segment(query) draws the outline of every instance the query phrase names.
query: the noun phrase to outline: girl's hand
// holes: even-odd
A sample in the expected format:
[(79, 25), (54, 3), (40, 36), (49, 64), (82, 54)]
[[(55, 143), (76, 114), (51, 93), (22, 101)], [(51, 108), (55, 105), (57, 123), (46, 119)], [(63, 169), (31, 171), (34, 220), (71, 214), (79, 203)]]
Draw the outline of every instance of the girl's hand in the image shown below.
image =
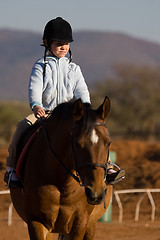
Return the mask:
[(45, 116), (45, 112), (43, 108), (37, 105), (36, 104), (33, 108), (33, 112), (36, 118), (39, 118)]

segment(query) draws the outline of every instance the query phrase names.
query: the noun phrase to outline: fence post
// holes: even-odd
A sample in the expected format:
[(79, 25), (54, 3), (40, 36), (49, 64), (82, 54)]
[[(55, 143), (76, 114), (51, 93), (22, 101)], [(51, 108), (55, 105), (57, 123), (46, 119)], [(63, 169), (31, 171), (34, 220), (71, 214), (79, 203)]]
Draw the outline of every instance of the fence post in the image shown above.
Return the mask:
[(139, 219), (139, 217), (140, 205), (143, 200), (145, 195), (147, 194), (144, 192), (139, 199), (136, 205), (135, 217), (135, 221), (138, 221)]
[[(112, 197), (111, 200), (107, 209), (103, 216), (98, 220), (101, 222), (105, 222), (110, 223), (112, 220)], [(116, 152), (110, 152), (110, 156), (111, 162), (115, 163), (116, 161)]]

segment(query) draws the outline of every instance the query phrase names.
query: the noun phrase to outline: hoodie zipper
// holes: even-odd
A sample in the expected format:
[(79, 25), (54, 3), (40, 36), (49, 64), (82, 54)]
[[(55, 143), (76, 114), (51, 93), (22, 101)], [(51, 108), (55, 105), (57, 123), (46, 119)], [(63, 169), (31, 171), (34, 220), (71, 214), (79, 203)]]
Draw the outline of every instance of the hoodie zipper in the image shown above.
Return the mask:
[(57, 59), (57, 65), (56, 63), (57, 73), (57, 105), (59, 105), (60, 101), (60, 81), (59, 77), (60, 79), (59, 65), (59, 59)]

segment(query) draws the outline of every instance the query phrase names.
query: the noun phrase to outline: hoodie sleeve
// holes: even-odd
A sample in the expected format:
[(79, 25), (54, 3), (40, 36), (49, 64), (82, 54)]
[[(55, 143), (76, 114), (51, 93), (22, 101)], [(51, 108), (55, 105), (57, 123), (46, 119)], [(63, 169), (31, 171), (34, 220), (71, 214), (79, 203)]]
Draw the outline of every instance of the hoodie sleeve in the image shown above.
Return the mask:
[(90, 96), (87, 85), (86, 84), (80, 68), (79, 66), (76, 66), (75, 71), (75, 78), (76, 82), (74, 91), (74, 95), (76, 99), (81, 98), (81, 100), (85, 103), (90, 103)]
[(41, 63), (36, 63), (33, 68), (30, 76), (29, 87), (29, 103), (32, 110), (35, 105), (37, 105), (43, 107), (42, 102), (43, 83), (43, 64)]

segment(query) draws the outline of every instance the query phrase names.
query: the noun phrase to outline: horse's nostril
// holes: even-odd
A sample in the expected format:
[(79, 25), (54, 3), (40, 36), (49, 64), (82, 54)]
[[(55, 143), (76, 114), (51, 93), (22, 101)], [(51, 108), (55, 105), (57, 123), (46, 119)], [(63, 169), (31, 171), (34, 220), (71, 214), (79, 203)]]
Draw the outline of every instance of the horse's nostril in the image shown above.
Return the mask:
[(99, 196), (96, 192), (92, 191), (92, 188), (89, 186), (85, 188), (85, 191), (88, 203), (95, 205), (96, 204), (100, 204), (103, 200), (104, 194), (100, 194)]
[(92, 194), (93, 196), (91, 188), (90, 187), (86, 187), (85, 190), (85, 191), (87, 198), (92, 198), (93, 197)]

